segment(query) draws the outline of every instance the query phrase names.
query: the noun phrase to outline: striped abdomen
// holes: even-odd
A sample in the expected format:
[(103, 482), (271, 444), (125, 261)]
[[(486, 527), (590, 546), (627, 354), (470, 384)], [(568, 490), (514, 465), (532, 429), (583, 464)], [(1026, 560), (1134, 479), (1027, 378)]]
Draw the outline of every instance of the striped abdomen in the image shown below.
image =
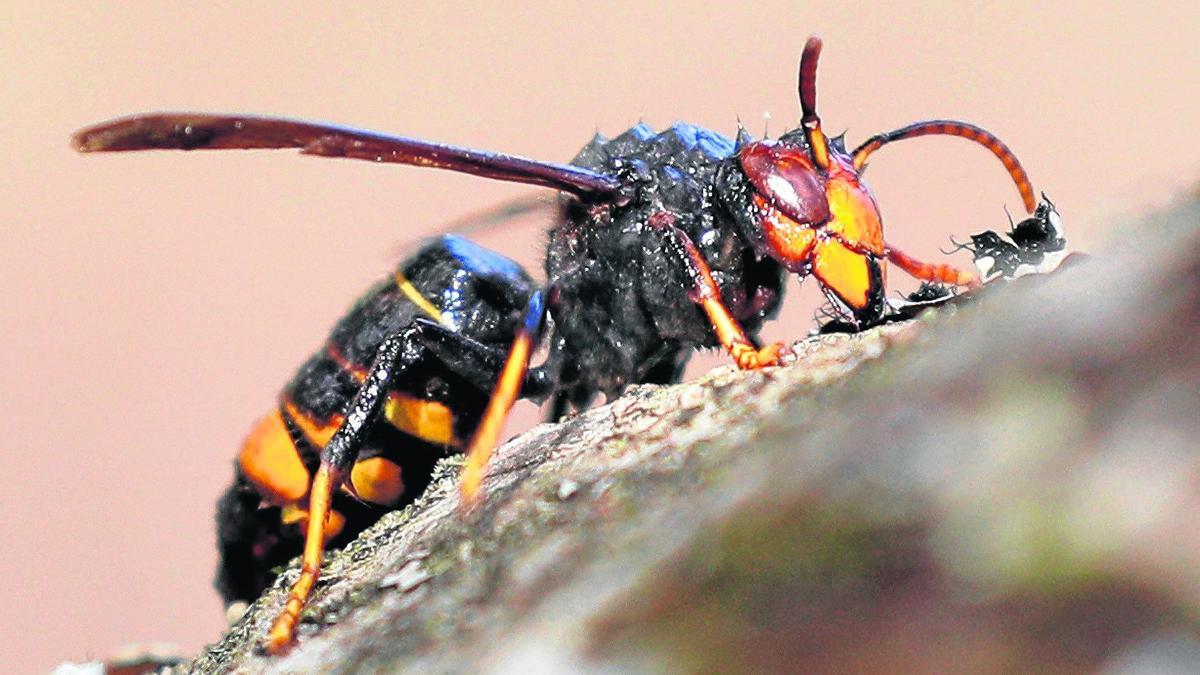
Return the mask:
[[(236, 484), (222, 501), (218, 517), (223, 561), (218, 583), (226, 597), (253, 597), (261, 588), (267, 566), (279, 565), (297, 552), (307, 516), (308, 492), (322, 449), (341, 423), (383, 340), (425, 318), (477, 342), (506, 350), (515, 332), (515, 322), (535, 284), (512, 263), (457, 237), (447, 236), (426, 245), (390, 278), (376, 285), (337, 323), (324, 346), (310, 357), (282, 392), (278, 407), (256, 423), (238, 455)], [(349, 475), (349, 484), (335, 500), (326, 536), (336, 546), (374, 522), (383, 511), (406, 504), (426, 487), (437, 459), (460, 449), (477, 424), (490, 392), (460, 377), (451, 367), (431, 355), (421, 355), (395, 379), (379, 421), (373, 425)], [(237, 577), (254, 571), (254, 581), (239, 583)]]

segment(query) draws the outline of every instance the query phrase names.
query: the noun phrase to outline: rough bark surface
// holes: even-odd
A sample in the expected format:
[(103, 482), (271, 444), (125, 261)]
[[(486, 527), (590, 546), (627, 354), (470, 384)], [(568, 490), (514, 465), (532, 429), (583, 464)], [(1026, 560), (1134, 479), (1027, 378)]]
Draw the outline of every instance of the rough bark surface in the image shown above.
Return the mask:
[(184, 669), (196, 672), (528, 671), (617, 669), (643, 671), (815, 670), (992, 671), (1134, 669), (1172, 664), (1200, 668), (1200, 211), (1191, 203), (1140, 225), (1125, 248), (1041, 278), (1026, 278), (989, 291), (969, 304), (861, 334), (817, 337), (797, 342), (795, 364), (757, 373), (723, 368), (678, 386), (635, 388), (613, 403), (559, 424), (542, 425), (502, 446), (489, 474), (486, 501), (472, 514), (459, 513), (450, 462), (418, 504), (388, 515), (344, 551), (330, 556), (292, 653), (272, 660), (254, 652), (297, 572), (294, 565), (221, 640)]

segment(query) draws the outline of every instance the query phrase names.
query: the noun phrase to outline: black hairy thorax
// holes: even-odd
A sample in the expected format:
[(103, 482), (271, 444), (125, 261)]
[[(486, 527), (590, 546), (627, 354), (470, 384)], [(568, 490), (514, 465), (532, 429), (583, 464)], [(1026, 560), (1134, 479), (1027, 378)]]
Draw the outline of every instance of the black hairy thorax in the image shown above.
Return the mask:
[(631, 383), (672, 381), (694, 348), (718, 346), (705, 314), (689, 295), (694, 287), (685, 267), (667, 251), (665, 225), (679, 228), (694, 242), (710, 267), (727, 306), (752, 337), (779, 306), (786, 271), (774, 261), (756, 256), (722, 205), (717, 190), (717, 175), (736, 160), (734, 141), (712, 132), (680, 122), (658, 133), (641, 123), (610, 140), (596, 135), (571, 162), (575, 165), (621, 177), (624, 193), (620, 201), (598, 205), (567, 199), (562, 219), (550, 230), (546, 261), (547, 277), (553, 289), (549, 309), (555, 327), (551, 356), (562, 362), (561, 387), (580, 408), (598, 391), (611, 398)]

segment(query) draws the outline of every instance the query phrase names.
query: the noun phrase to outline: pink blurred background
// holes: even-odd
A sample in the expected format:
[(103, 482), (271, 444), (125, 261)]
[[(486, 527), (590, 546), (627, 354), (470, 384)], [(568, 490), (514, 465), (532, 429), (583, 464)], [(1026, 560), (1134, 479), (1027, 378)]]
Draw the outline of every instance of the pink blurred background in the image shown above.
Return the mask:
[[(1003, 137), (1060, 207), (1074, 247), (1094, 250), (1123, 217), (1166, 204), (1200, 179), (1200, 77), (1195, 10), (1044, 2), (802, 6), (791, 2), (759, 2), (744, 8), (705, 9), (692, 3), (544, 4), (526, 8), (372, 2), (332, 10), (315, 3), (246, 7), (240, 2), (176, 8), (123, 5), (0, 10), (0, 127), (7, 156), (0, 174), (1, 355), (0, 408), (10, 430), (0, 444), (0, 465), (7, 487), (0, 535), (9, 548), (0, 561), (0, 671), (44, 671), (62, 659), (101, 657), (130, 642), (168, 641), (190, 653), (219, 636), (225, 620), (211, 581), (215, 562), (213, 508), (242, 436), (350, 301), (394, 264), (399, 251), (440, 225), (530, 189), (440, 172), (265, 152), (79, 156), (68, 150), (68, 133), (85, 124), (138, 110), (187, 109), (288, 114), (555, 160), (567, 160), (595, 130), (616, 134), (641, 118), (660, 128), (679, 118), (732, 134), (738, 116), (757, 133), (768, 110), (776, 134), (797, 123), (796, 61), (805, 36), (819, 32), (826, 45), (820, 76), (820, 108), (828, 132), (849, 128), (850, 143), (920, 118), (953, 117), (974, 121)], [(1019, 199), (998, 163), (983, 150), (951, 138), (899, 144), (874, 158), (869, 178), (885, 215), (889, 240), (932, 259), (949, 238), (1004, 225), (1002, 204), (1019, 211)], [(538, 268), (540, 232), (531, 226), (479, 235), (478, 239)], [(811, 327), (812, 287), (801, 292), (769, 335), (799, 337)], [(526, 408), (513, 433), (534, 418)]]

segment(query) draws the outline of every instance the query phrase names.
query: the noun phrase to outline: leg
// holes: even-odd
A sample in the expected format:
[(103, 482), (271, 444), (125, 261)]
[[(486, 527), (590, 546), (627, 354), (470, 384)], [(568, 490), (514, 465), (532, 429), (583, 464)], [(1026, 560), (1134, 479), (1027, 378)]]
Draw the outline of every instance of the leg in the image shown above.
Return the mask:
[(669, 384), (679, 382), (682, 378), (691, 354), (687, 352), (671, 354), (661, 359), (641, 378), (640, 383), (645, 384)]
[(511, 407), (520, 394), (521, 386), (525, 379), (533, 349), (533, 342), (544, 313), (541, 292), (535, 292), (530, 298), (523, 324), (517, 332), (491, 398), (468, 445), (460, 485), (461, 505), (467, 509), (477, 502), (482, 492), (482, 480), (487, 463), (496, 444)]
[(980, 281), (977, 275), (972, 272), (949, 265), (922, 262), (893, 247), (888, 246), (886, 252), (887, 259), (915, 278), (928, 281), (974, 288), (980, 286)]
[[(690, 352), (665, 349), (658, 354), (656, 363), (637, 381), (641, 384), (670, 384), (681, 380), (690, 356)], [(598, 392), (592, 389), (577, 387), (566, 387), (558, 390), (553, 396), (548, 414), (544, 420), (548, 422), (558, 422), (571, 411), (581, 411), (587, 408)], [(553, 360), (556, 356), (552, 353), (547, 361)], [(547, 370), (554, 370), (552, 365)], [(538, 369), (548, 367), (544, 365)]]
[(673, 224), (674, 217), (666, 213), (661, 213), (651, 218), (651, 224), (658, 226), (665, 232), (667, 246), (688, 271), (693, 287), (689, 294), (691, 299), (703, 308), (721, 344), (729, 353), (741, 369), (756, 369), (769, 366), (779, 365), (783, 343), (770, 344), (760, 349), (756, 347), (722, 301), (719, 288), (712, 276), (709, 266), (687, 234)]
[[(421, 329), (421, 342), (432, 354), (453, 369), (455, 373), (470, 381), (482, 390), (489, 390), (496, 382), (497, 374), (503, 370), (506, 360), (506, 354), (502, 349), (467, 338), (435, 322), (424, 319), (416, 319), (416, 325)], [(528, 369), (524, 376), (520, 392), (522, 398), (528, 398), (540, 403), (551, 393), (555, 386), (553, 374), (545, 368)]]
[(387, 339), (381, 344), (371, 368), (349, 407), (344, 421), (321, 451), (320, 464), (309, 491), (309, 513), (300, 575), (291, 590), (284, 608), (274, 621), (267, 638), (266, 649), (271, 654), (281, 653), (293, 642), (296, 623), (318, 578), (323, 554), (325, 534), (333, 492), (342, 486), (368, 433), (378, 419), (393, 381), (421, 356), (420, 326), (411, 326)]
[[(309, 514), (300, 576), (293, 586), (284, 609), (276, 619), (268, 635), (267, 650), (274, 654), (286, 649), (294, 638), (295, 626), (317, 579), (323, 555), (325, 534), (333, 493), (344, 485), (363, 443), (380, 416), (393, 382), (421, 358), (431, 355), (482, 388), (489, 387), (504, 366), (498, 350), (464, 337), (433, 322), (420, 319), (381, 343), (374, 361), (344, 416), (344, 421), (321, 451), (320, 464), (309, 491)], [(530, 395), (543, 395), (552, 385), (541, 372), (527, 374), (523, 367), (512, 382), (507, 382), (502, 373), (501, 382)], [(532, 337), (541, 319), (540, 294), (535, 293), (531, 308), (532, 329), (522, 331), (527, 348), (531, 352)]]
[(550, 409), (545, 419), (546, 422), (557, 422), (567, 414), (570, 406), (570, 399), (567, 391), (560, 391), (554, 395), (551, 401)]

